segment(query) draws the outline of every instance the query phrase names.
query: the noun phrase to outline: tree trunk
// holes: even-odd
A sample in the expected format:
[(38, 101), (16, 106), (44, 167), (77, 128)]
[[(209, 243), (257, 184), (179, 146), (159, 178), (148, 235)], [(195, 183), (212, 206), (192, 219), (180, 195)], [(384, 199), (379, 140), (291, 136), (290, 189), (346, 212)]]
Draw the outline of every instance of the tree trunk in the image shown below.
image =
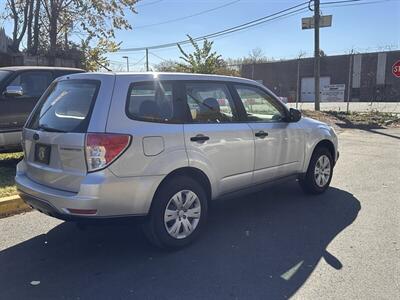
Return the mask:
[[(39, 41), (40, 28), (39, 27), (40, 7), (40, 0), (36, 0), (35, 8), (34, 17), (33, 37), (32, 54), (36, 55), (38, 53)], [(34, 0), (31, 1), (34, 2)]]
[(15, 0), (11, 0), (10, 3), (10, 7), (12, 15), (13, 23), (14, 23), (12, 37), (12, 41), (11, 48), (13, 52), (18, 52), (19, 50), (18, 36), (19, 26), (18, 27), (19, 21), (19, 17), (16, 8), (15, 4)]
[(55, 1), (51, 1), (50, 6), (50, 11), (51, 13), (49, 21), (49, 30), (50, 50), (50, 55), (54, 57), (55, 57), (57, 48), (57, 34), (58, 16), (59, 14), (57, 4), (53, 2)]
[(68, 50), (69, 46), (68, 41), (68, 32), (69, 31), (65, 30), (64, 35), (64, 40), (65, 46), (64, 44), (65, 50)]
[(16, 8), (15, 3), (14, 1), (11, 1), (11, 7), (14, 20), (13, 40), (12, 47), (13, 51), (18, 52), (19, 52), (19, 47), (22, 40), (26, 32), (29, 7), (28, 5), (25, 6), (23, 10), (22, 22), (22, 26), (21, 28), (18, 26), (20, 22), (20, 17), (18, 16), (18, 12)]
[(18, 35), (18, 17), (17, 19), (14, 15), (13, 20), (14, 18), (14, 27), (12, 37), (12, 41), (11, 48), (13, 52), (18, 52), (19, 50)]
[(32, 39), (32, 29), (34, 4), (35, 0), (28, 0), (29, 4), (28, 20), (27, 29), (27, 49), (28, 53), (31, 53), (32, 49), (33, 40)]

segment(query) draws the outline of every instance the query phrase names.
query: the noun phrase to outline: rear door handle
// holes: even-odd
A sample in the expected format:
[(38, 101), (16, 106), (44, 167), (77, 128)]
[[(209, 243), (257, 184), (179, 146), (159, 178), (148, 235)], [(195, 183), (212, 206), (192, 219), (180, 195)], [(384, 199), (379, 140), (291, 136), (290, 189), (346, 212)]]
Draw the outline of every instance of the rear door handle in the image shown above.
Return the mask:
[(206, 141), (210, 139), (209, 137), (201, 134), (199, 134), (195, 136), (190, 138), (191, 141), (195, 142), (199, 142), (201, 143)]
[(268, 133), (263, 131), (263, 130), (260, 131), (255, 133), (255, 136), (260, 138), (264, 138), (269, 135), (268, 134)]

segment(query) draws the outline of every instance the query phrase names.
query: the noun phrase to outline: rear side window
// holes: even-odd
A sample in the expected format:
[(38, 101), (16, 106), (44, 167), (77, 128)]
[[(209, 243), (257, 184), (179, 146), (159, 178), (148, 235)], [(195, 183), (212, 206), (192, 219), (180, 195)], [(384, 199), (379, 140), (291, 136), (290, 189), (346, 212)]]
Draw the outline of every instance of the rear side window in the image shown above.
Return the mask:
[(57, 82), (53, 84), (41, 99), (32, 116), (27, 127), (33, 129), (41, 129), (47, 131), (72, 132), (86, 132), (90, 118), (91, 112), (100, 86), (100, 82), (95, 80), (66, 80)]
[(131, 83), (128, 93), (127, 105), (126, 110), (128, 117), (138, 120), (154, 122), (175, 123), (174, 116), (174, 108), (173, 101), (174, 97), (173, 86), (171, 82), (152, 81), (148, 82)]
[(186, 83), (186, 100), (189, 107), (192, 120), (195, 123), (226, 123), (238, 121), (238, 118), (233, 101), (226, 85), (221, 83), (205, 82), (195, 82), (191, 83)]

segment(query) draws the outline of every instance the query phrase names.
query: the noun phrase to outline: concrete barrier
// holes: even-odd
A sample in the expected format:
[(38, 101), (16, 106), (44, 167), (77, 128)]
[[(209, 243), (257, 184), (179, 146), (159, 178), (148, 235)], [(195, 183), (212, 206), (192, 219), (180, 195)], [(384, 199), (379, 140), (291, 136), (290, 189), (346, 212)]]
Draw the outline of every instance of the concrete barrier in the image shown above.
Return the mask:
[(0, 218), (1, 218), (5, 217), (24, 212), (30, 211), (31, 207), (26, 204), (18, 195), (13, 196), (1, 198), (0, 199)]

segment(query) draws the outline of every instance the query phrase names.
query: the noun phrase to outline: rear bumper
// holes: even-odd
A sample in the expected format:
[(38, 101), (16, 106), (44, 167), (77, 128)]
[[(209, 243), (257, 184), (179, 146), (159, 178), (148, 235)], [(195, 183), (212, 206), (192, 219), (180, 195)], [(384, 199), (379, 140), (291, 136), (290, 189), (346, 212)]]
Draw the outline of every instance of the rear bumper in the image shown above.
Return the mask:
[(118, 221), (132, 221), (132, 219), (140, 222), (145, 219), (145, 215), (133, 215), (111, 216), (96, 216), (90, 217), (71, 214), (60, 213), (58, 209), (53, 206), (49, 203), (45, 201), (19, 191), (19, 194), (22, 200), (34, 209), (49, 216), (66, 221), (69, 221), (83, 223), (106, 223)]
[[(116, 176), (107, 169), (99, 172), (88, 174), (81, 183), (79, 192), (75, 193), (52, 188), (38, 183), (30, 179), (25, 172), (25, 162), (21, 161), (17, 166), (17, 174), (15, 178), (18, 191), (22, 199), (34, 208), (42, 212), (57, 218), (65, 220), (77, 219), (114, 218), (132, 216), (142, 216), (147, 215), (155, 192), (159, 184), (162, 180), (164, 176), (152, 176), (121, 178)], [(90, 210), (90, 214), (85, 213)]]

